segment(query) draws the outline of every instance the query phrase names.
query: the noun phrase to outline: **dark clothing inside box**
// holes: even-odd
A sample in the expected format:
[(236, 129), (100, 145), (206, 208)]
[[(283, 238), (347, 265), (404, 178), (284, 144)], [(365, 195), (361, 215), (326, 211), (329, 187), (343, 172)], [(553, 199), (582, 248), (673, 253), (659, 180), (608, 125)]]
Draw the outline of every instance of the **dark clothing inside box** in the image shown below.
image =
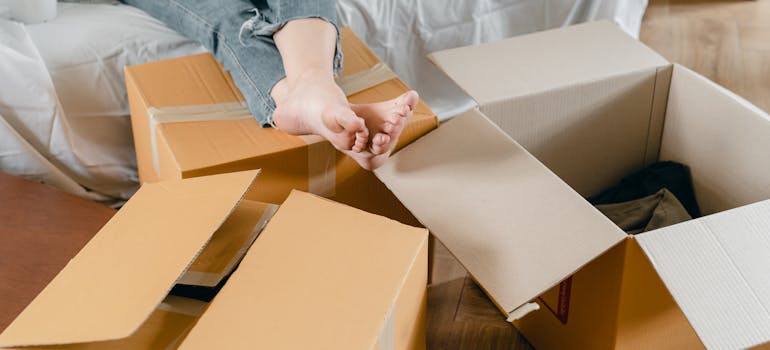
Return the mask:
[(682, 164), (667, 161), (653, 164), (646, 168), (623, 179), (619, 184), (596, 196), (588, 199), (594, 205), (606, 216), (622, 229), (630, 234), (636, 234), (683, 222), (700, 216), (700, 211), (694, 193), (688, 168)]
[(620, 183), (598, 195), (588, 199), (591, 204), (596, 205), (618, 203), (635, 200), (652, 195), (665, 188), (671, 192), (686, 209), (692, 219), (701, 216), (699, 208), (694, 195), (689, 169), (684, 164), (668, 161), (653, 164), (637, 172), (622, 179)]

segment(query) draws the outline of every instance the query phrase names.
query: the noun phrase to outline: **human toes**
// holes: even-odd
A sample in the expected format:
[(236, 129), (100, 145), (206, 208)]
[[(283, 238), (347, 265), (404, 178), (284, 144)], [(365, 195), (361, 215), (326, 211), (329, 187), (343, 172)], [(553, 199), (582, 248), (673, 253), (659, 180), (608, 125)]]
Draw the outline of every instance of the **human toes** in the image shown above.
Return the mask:
[(369, 135), (363, 119), (355, 115), (352, 110), (345, 108), (332, 108), (324, 110), (322, 117), (324, 127), (329, 131), (328, 133), (320, 132), (318, 133), (324, 136), (337, 148), (341, 150), (351, 150), (357, 145), (361, 148), (362, 139), (367, 141)]
[(355, 133), (355, 139), (354, 143), (352, 147), (352, 151), (357, 152), (363, 152), (366, 148), (368, 141), (368, 137), (369, 133), (367, 129), (363, 131)]
[(342, 127), (343, 130), (339, 131), (339, 133), (353, 135), (352, 145), (350, 149), (355, 152), (361, 152), (366, 149), (367, 144), (369, 141), (369, 130), (366, 126), (364, 119), (359, 117), (350, 109), (346, 109), (336, 114), (336, 124)]
[(417, 93), (413, 91), (408, 92), (403, 94), (395, 99), (393, 105), (390, 110), (384, 118), (384, 122), (381, 128), (382, 131), (391, 135), (398, 132), (400, 124), (410, 117), (419, 99)]
[(408, 108), (407, 113), (413, 111), (416, 107), (419, 100), (419, 96), (417, 92), (413, 90), (411, 90), (399, 96), (396, 100), (396, 106), (403, 106)]
[(370, 171), (382, 166), (389, 157), (389, 154), (387, 153), (379, 155), (373, 155), (372, 153), (366, 152), (356, 153), (348, 151), (349, 152), (344, 152), (353, 158), (363, 169)]
[(377, 155), (383, 154), (389, 151), (390, 149), (391, 136), (387, 134), (383, 133), (378, 133), (372, 137), (372, 141), (371, 150), (372, 154)]

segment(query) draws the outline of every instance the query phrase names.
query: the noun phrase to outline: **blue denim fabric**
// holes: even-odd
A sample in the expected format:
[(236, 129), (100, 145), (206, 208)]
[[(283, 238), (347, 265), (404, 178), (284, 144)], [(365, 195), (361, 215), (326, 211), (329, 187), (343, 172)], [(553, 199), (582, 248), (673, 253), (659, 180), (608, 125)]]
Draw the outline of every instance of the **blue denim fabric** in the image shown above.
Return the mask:
[(334, 72), (338, 73), (342, 68), (342, 57), (339, 32), (336, 20), (336, 0), (138, 0), (122, 0), (127, 4), (140, 8), (178, 32), (192, 39), (196, 40), (209, 49), (231, 74), (236, 85), (242, 93), (254, 117), (264, 126), (274, 126), (272, 119), (275, 103), (270, 95), (271, 88), (285, 76), (282, 60), (272, 36), (288, 22), (295, 19), (312, 18), (320, 18), (334, 25), (337, 30), (337, 47), (334, 59)]

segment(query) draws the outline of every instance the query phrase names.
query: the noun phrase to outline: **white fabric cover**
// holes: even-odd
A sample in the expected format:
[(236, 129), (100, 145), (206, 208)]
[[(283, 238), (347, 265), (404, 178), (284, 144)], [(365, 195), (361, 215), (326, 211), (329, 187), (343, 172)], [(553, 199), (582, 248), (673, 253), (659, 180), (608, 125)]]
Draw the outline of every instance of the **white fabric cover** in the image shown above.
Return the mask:
[(204, 52), (203, 47), (175, 32), (143, 12), (129, 6), (65, 4), (59, 4), (59, 14), (52, 22), (36, 25), (27, 25), (1, 20), (0, 43), (0, 111), (3, 121), (0, 126), (0, 170), (44, 182), (76, 194), (104, 202), (118, 202), (132, 196), (138, 184), (123, 70), (124, 66)]
[[(204, 52), (203, 47), (173, 31), (141, 11), (125, 5), (94, 5), (59, 3), (58, 16), (50, 22), (37, 25), (24, 25), (0, 19), (0, 170), (46, 183), (69, 192), (100, 201), (118, 203), (133, 194), (138, 183), (123, 72), (123, 66)], [(427, 53), (448, 48), (490, 41), (525, 33), (596, 19), (611, 18), (631, 34), (637, 35), (647, 0), (473, 0), (449, 2), (432, 0), (339, 0), (338, 11), (341, 24), (352, 27), (377, 53), (445, 119), (467, 109), (474, 102), (423, 57)]]
[[(487, 42), (538, 31), (601, 19), (611, 19), (632, 36), (638, 37), (642, 19), (648, 0), (485, 0), (463, 1), (411, 0), (339, 0), (338, 13), (341, 25), (351, 27), (373, 50), (388, 65), (411, 87), (416, 90), (430, 107), (444, 120), (460, 113), (475, 105), (471, 98), (426, 59), (425, 54), (445, 49)], [(469, 64), (483, 64), (483, 62), (469, 62)]]

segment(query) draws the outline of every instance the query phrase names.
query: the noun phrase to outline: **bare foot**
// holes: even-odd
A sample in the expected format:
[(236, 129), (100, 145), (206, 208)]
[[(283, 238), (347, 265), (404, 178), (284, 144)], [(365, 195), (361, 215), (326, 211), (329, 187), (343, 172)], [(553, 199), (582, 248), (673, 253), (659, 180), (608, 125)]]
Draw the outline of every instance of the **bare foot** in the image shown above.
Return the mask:
[(369, 104), (351, 105), (352, 110), (359, 116), (363, 118), (371, 136), (367, 152), (351, 155), (364, 169), (373, 170), (380, 166), (386, 161), (396, 144), (406, 124), (407, 120), (411, 115), (419, 100), (418, 94), (414, 91), (409, 91), (391, 100)]
[(372, 170), (382, 165), (388, 158), (419, 99), (417, 92), (410, 91), (392, 100), (369, 104), (349, 105), (343, 92), (325, 72), (308, 72), (295, 81), (282, 80), (274, 87), (271, 93), (277, 105), (273, 115), (273, 120), (278, 128), (292, 135), (317, 134), (330, 141), (334, 147), (353, 158), (363, 169)]
[(315, 134), (319, 135), (330, 141), (335, 148), (346, 153), (356, 154), (365, 150), (368, 144), (369, 132), (363, 119), (357, 116), (350, 107), (344, 94), (327, 71), (308, 71), (293, 81), (284, 78), (276, 84), (271, 93), (277, 106), (273, 114), (273, 120), (278, 128), (292, 135)]

